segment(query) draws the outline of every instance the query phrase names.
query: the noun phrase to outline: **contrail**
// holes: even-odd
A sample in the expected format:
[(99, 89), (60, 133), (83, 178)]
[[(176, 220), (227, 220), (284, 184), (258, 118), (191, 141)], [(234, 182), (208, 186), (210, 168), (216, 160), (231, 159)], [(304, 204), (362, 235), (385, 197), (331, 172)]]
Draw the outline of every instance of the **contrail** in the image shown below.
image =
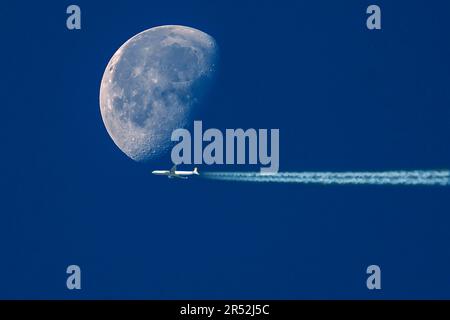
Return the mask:
[(430, 186), (435, 185), (446, 186), (450, 185), (450, 170), (417, 170), (415, 171), (395, 171), (373, 172), (283, 172), (272, 174), (262, 174), (258, 172), (206, 172), (202, 174), (203, 178), (214, 180), (252, 182), (277, 183), (321, 184), (329, 185), (333, 184), (338, 185), (419, 185)]

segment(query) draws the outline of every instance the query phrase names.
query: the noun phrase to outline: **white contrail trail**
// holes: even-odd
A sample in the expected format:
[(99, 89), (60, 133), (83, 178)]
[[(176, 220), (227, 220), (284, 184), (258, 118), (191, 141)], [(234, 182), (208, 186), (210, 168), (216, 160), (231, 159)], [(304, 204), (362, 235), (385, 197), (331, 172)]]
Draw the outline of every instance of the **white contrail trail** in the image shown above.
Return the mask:
[(396, 171), (374, 172), (283, 172), (272, 174), (262, 174), (258, 172), (206, 172), (202, 174), (203, 178), (215, 180), (255, 182), (278, 183), (322, 184), (337, 184), (341, 185), (345, 184), (358, 185), (437, 185), (446, 186), (450, 185), (450, 170), (418, 170), (416, 171)]

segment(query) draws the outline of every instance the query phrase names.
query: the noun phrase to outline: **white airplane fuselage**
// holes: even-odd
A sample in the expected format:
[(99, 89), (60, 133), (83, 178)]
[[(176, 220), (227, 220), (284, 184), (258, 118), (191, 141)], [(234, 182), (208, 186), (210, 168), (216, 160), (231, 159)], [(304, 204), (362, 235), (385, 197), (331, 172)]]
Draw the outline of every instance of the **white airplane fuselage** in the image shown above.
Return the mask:
[(197, 168), (193, 168), (195, 169), (192, 171), (182, 171), (176, 170), (176, 167), (175, 167), (171, 169), (173, 170), (156, 170), (152, 171), (152, 174), (157, 175), (162, 175), (167, 176), (170, 178), (180, 178), (187, 179), (188, 176), (197, 175), (199, 175)]

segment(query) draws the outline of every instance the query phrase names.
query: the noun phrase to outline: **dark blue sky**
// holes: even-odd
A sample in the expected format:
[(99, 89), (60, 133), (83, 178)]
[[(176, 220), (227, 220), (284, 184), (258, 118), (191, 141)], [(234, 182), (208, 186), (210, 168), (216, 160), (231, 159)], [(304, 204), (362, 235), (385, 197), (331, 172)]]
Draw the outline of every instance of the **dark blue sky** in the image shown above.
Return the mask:
[[(448, 23), (449, 1), (375, 1), (382, 9), (382, 31), (367, 31), (365, 10), (372, 1), (257, 1), (127, 1), (120, 4), (108, 1), (75, 1), (82, 9), (82, 31), (70, 31), (65, 28), (67, 3), (7, 3), (0, 12), (3, 72), (0, 96), (2, 103), (2, 195), (0, 219), (0, 298), (257, 298), (278, 299), (315, 298), (450, 298), (450, 217), (449, 188), (437, 187), (318, 186), (247, 184), (199, 180), (174, 181), (150, 175), (151, 170), (171, 166), (167, 158), (144, 165), (133, 162), (116, 147), (103, 126), (98, 99), (101, 78), (108, 61), (121, 44), (140, 31), (159, 25), (176, 24), (197, 28), (215, 37), (221, 49), (221, 67), (217, 84), (204, 110), (196, 117), (208, 128), (280, 128), (280, 167), (281, 171), (433, 169), (450, 168), (450, 27)], [(365, 269), (370, 263), (382, 266), (382, 291), (367, 291)], [(66, 266), (76, 264), (82, 268), (82, 291), (66, 290)], [(202, 166), (199, 170), (255, 169)]]

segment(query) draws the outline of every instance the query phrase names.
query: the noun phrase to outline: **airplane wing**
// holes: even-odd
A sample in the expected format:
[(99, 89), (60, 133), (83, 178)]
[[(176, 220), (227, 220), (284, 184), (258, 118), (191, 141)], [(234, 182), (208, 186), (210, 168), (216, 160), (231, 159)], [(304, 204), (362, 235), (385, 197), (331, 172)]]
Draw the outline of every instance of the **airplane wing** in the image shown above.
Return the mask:
[(170, 170), (170, 174), (175, 174), (175, 172), (177, 168), (177, 167), (175, 164)]
[(179, 175), (172, 175), (172, 177), (182, 179), (188, 179), (188, 177), (186, 177)]

